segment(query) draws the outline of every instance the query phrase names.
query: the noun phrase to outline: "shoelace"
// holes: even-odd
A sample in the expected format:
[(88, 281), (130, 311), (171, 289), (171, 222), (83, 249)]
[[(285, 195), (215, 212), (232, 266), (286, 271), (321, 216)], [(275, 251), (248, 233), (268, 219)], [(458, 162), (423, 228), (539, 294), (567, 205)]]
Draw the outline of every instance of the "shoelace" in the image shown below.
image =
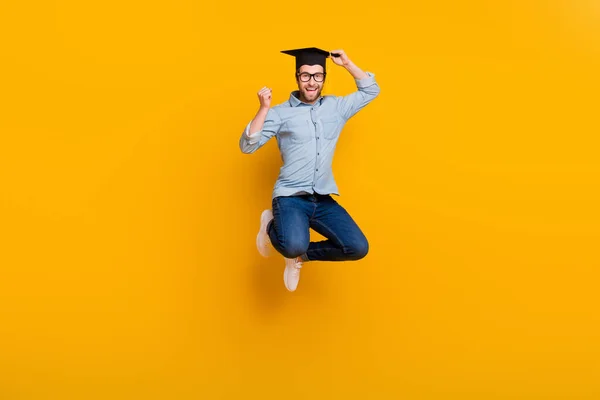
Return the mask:
[(294, 260), (294, 263), (290, 266), (293, 267), (292, 271), (296, 271), (302, 268), (302, 265), (303, 261), (298, 261)]

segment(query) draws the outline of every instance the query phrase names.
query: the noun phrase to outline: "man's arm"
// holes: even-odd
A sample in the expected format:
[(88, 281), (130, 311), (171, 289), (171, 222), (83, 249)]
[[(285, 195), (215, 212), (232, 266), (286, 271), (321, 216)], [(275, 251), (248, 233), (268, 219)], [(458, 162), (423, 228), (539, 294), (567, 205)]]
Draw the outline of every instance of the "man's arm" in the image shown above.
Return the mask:
[[(331, 52), (333, 62), (337, 65), (344, 67), (356, 80), (357, 87), (357, 91), (349, 95), (338, 98), (338, 108), (340, 112), (346, 120), (350, 118), (365, 106), (377, 97), (380, 92), (379, 86), (375, 80), (374, 75), (369, 72), (365, 72), (353, 63), (348, 57), (343, 50), (336, 50)], [(337, 57), (332, 55), (337, 53)]]
[(348, 64), (344, 65), (344, 67), (355, 79), (360, 80), (368, 77), (367, 73), (366, 73), (353, 63), (352, 61), (348, 60)]
[(277, 134), (281, 125), (281, 121), (276, 111), (270, 108), (271, 96), (271, 90), (265, 87), (258, 92), (260, 104), (259, 110), (254, 118), (246, 127), (239, 141), (239, 146), (242, 152), (248, 154), (253, 153), (261, 147), (272, 137)]
[(281, 125), (281, 121), (277, 113), (274, 109), (269, 109), (264, 116), (260, 109), (257, 115), (246, 127), (240, 138), (239, 145), (242, 152), (246, 154), (250, 154), (253, 153), (265, 144), (274, 136), (278, 133)]

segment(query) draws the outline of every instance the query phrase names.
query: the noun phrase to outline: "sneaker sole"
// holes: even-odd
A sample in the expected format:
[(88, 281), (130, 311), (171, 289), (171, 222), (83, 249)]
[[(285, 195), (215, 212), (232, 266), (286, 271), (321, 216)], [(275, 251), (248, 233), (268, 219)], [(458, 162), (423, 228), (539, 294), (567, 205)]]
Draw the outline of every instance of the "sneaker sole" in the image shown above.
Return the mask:
[(297, 288), (299, 281), (296, 285), (296, 288), (292, 289), (289, 287), (288, 286), (287, 277), (288, 279), (288, 268), (286, 267), (284, 271), (284, 284), (287, 290), (291, 292), (294, 292)]
[(266, 210), (262, 212), (260, 220), (260, 226), (259, 231), (256, 238), (256, 244), (258, 252), (262, 256), (266, 258), (271, 255), (271, 250), (268, 243), (269, 239), (266, 232), (266, 228), (268, 224), (271, 219), (271, 214), (269, 210)]
[(286, 267), (284, 271), (284, 284), (287, 290), (291, 292), (295, 291), (295, 289), (293, 289), (293, 290), (288, 287), (287, 278), (288, 272), (288, 268)]

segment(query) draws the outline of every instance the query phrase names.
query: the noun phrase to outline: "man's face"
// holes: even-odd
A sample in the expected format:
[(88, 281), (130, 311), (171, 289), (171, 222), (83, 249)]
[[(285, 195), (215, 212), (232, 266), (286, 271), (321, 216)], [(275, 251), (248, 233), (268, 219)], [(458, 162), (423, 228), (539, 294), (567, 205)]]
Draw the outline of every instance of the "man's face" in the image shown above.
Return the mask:
[(306, 83), (301, 80), (300, 74), (304, 73), (313, 74), (319, 73), (323, 73), (323, 67), (320, 65), (304, 65), (299, 68), (298, 75), (296, 78), (298, 86), (299, 92), (300, 100), (306, 103), (313, 103), (321, 96), (321, 92), (324, 84), (324, 79), (320, 82), (315, 81), (315, 76), (311, 77)]

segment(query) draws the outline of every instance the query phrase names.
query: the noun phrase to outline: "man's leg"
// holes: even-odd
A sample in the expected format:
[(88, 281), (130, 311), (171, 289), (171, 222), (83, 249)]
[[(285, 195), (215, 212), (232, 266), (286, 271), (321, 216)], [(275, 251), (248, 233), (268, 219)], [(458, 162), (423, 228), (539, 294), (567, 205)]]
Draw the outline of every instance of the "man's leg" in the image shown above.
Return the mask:
[(283, 276), (285, 287), (290, 291), (295, 291), (298, 285), (302, 263), (301, 256), (304, 256), (308, 248), (310, 239), (309, 224), (309, 215), (314, 212), (314, 204), (303, 197), (295, 196), (290, 197), (277, 197), (273, 199), (273, 219), (269, 224), (267, 228), (268, 233), (274, 248), (285, 257), (285, 268)]
[(273, 219), (268, 225), (267, 230), (273, 246), (276, 250), (286, 258), (295, 258), (304, 254), (307, 250), (310, 242), (309, 221), (310, 214), (313, 208), (311, 202), (299, 196), (275, 197), (272, 202)]
[(358, 260), (366, 256), (369, 249), (369, 245), (365, 236), (356, 223), (345, 209), (340, 205), (330, 196), (317, 196), (317, 207), (315, 212), (310, 221), (310, 227), (327, 238), (327, 240), (318, 242), (311, 242), (307, 251), (303, 258), (306, 261), (320, 260), (323, 261), (339, 261)]

